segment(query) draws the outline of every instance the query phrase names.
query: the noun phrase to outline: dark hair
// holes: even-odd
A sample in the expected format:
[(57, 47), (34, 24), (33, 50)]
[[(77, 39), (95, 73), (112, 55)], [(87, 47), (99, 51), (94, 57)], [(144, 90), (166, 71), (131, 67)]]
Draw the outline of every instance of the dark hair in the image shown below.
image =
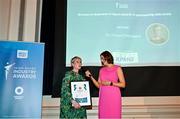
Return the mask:
[(101, 53), (100, 56), (103, 56), (106, 61), (110, 64), (114, 64), (114, 59), (112, 55), (109, 51), (105, 51)]

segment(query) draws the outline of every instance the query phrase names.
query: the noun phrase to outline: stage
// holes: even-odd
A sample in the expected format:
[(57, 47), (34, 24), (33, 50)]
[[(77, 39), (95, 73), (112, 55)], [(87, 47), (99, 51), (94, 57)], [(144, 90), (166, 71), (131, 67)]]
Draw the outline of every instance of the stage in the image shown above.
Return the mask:
[[(154, 97), (123, 97), (123, 101), (122, 114), (123, 119), (179, 119), (180, 117), (180, 96), (165, 96), (161, 97), (158, 96)], [(51, 96), (43, 96), (42, 118), (43, 119), (58, 119), (59, 117), (59, 102), (60, 98), (51, 98)], [(98, 98), (92, 98), (93, 107), (89, 110), (87, 110), (87, 118), (90, 119), (97, 119), (98, 117)]]

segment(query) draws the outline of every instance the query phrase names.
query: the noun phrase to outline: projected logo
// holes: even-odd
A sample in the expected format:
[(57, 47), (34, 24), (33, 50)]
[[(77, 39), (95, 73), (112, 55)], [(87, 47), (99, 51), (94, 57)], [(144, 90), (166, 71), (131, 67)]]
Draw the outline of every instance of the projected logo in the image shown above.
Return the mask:
[(129, 64), (138, 63), (139, 59), (138, 61), (139, 57), (138, 59), (138, 53), (134, 52), (129, 53), (127, 52), (128, 53), (124, 52), (112, 52), (115, 62), (115, 63), (120, 64)]
[(166, 43), (168, 41), (169, 37), (169, 31), (167, 27), (168, 26), (166, 26), (163, 24), (158, 23), (154, 23), (150, 25), (149, 25), (146, 31), (146, 36), (151, 43), (157, 45), (162, 45)]
[(5, 71), (4, 70), (5, 74), (5, 79), (7, 80), (9, 75), (12, 70), (12, 68), (15, 64), (16, 63), (11, 63), (10, 65), (8, 61), (4, 67)]

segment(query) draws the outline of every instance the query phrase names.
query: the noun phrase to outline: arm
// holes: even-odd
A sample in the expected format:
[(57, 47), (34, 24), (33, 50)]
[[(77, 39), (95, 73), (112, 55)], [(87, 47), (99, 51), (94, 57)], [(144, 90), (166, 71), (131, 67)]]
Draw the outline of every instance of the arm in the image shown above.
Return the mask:
[(98, 81), (92, 76), (89, 70), (88, 69), (85, 73), (87, 78), (88, 76), (92, 81), (94, 85), (98, 88), (100, 87), (101, 81), (100, 83), (100, 78), (98, 78)]
[(71, 76), (67, 74), (65, 77), (65, 79), (64, 77), (62, 81), (61, 96), (61, 105), (62, 103), (61, 107), (61, 109), (62, 107), (64, 112), (68, 112), (72, 105), (72, 103), (74, 108), (77, 108), (75, 107), (80, 108), (80, 105), (76, 105), (78, 104), (73, 100), (71, 92), (70, 85), (71, 79), (70, 81), (71, 77)]
[(70, 89), (70, 76), (66, 75), (63, 79), (62, 81), (61, 94), (61, 100), (62, 98), (61, 102), (66, 105), (70, 105), (72, 99), (72, 95)]
[(95, 80), (93, 76), (90, 76), (90, 78), (95, 86), (98, 88), (99, 88), (101, 83), (99, 77), (98, 80), (97, 82), (96, 79)]
[(122, 88), (125, 88), (126, 84), (123, 72), (120, 66), (119, 68), (118, 66), (117, 73), (119, 80), (119, 82), (117, 83), (112, 82), (110, 85), (115, 86)]

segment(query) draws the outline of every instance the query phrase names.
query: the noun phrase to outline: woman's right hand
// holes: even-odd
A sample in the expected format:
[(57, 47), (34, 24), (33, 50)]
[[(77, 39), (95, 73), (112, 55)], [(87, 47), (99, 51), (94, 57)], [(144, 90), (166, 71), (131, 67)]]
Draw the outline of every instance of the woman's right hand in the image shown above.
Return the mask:
[(91, 77), (92, 76), (89, 70), (88, 69), (85, 73), (86, 77)]
[(79, 109), (81, 107), (79, 103), (78, 103), (74, 100), (71, 101), (73, 107), (76, 109)]
[(100, 83), (98, 82), (99, 80), (98, 78), (98, 80), (97, 82), (95, 78), (94, 80), (94, 78), (88, 69), (85, 73), (85, 76), (90, 78), (87, 79), (91, 79), (91, 80), (98, 89), (100, 85)]

